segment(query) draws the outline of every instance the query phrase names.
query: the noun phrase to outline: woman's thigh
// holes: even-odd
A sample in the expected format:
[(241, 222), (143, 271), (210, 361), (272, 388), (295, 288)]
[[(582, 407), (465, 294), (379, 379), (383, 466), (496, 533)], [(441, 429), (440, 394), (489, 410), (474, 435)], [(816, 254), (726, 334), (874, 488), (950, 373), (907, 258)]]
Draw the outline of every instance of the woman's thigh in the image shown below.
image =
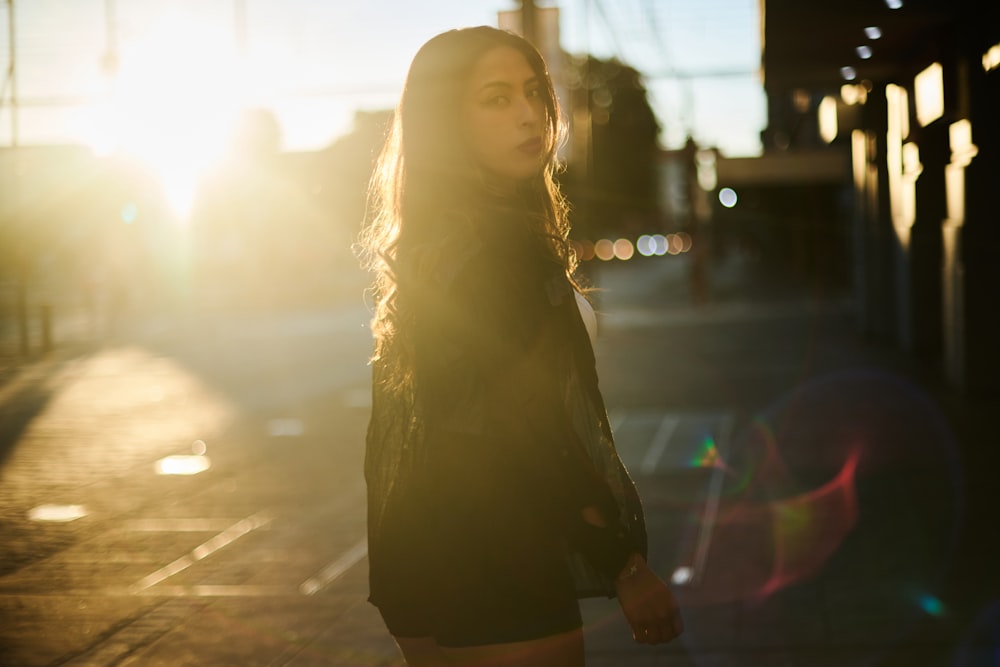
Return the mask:
[(409, 667), (453, 667), (453, 663), (442, 651), (433, 638), (429, 637), (394, 637), (395, 640)]
[(443, 663), (452, 667), (584, 667), (584, 646), (582, 628), (552, 636), (529, 640), (507, 643), (476, 646), (450, 647), (439, 647), (441, 654), (451, 662)]

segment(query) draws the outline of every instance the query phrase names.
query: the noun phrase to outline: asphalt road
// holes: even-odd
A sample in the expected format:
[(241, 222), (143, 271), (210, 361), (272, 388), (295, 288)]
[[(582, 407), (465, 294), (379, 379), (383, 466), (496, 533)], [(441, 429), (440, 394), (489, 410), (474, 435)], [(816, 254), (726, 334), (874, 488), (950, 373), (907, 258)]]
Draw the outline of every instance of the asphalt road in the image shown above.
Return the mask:
[[(368, 416), (367, 313), (360, 302), (319, 311), (161, 320), (118, 342), (25, 368), (0, 390), (4, 446), (0, 471), (0, 665), (401, 665), (391, 640), (365, 599), (367, 592), (364, 530), (363, 435)], [(713, 301), (697, 308), (690, 303), (683, 257), (605, 266), (595, 276), (600, 323), (599, 370), (621, 455), (633, 473), (647, 507), (653, 566), (677, 587), (689, 627), (682, 641), (656, 649), (634, 646), (612, 600), (584, 601), (589, 665), (742, 665), (967, 664), (995, 629), (989, 593), (958, 610), (940, 586), (941, 574), (956, 569), (951, 550), (959, 489), (952, 431), (898, 356), (857, 344), (852, 332), (849, 300), (749, 278), (748, 267), (733, 262), (713, 274)]]

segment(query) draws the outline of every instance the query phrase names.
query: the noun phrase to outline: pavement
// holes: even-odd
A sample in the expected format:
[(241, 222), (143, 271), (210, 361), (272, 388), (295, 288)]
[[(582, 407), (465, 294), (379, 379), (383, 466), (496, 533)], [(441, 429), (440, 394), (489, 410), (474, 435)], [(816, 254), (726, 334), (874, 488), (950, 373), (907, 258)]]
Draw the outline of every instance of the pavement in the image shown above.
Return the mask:
[[(663, 665), (672, 667), (877, 665), (975, 667), (1000, 664), (1000, 593), (996, 476), (1000, 447), (993, 423), (1000, 399), (963, 397), (942, 382), (937, 371), (890, 345), (864, 339), (856, 329), (852, 301), (842, 288), (792, 280), (736, 256), (712, 266), (708, 300), (694, 304), (684, 255), (591, 266), (601, 331), (597, 349), (599, 371), (618, 446), (644, 498), (650, 537), (650, 563), (674, 587), (687, 624), (683, 638), (663, 647), (634, 645), (613, 600), (584, 600), (588, 666)], [(107, 341), (61, 345), (48, 357), (7, 365), (0, 386), (0, 665), (387, 665), (403, 664), (367, 597), (362, 438), (368, 415), (365, 310), (359, 300), (308, 312), (217, 314), (147, 320)]]

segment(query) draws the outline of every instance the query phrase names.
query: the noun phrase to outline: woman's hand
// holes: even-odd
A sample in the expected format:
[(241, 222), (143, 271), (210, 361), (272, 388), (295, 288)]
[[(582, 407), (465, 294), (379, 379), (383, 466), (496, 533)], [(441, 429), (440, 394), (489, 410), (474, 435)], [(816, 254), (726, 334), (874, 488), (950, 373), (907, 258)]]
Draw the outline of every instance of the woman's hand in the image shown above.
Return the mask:
[(633, 554), (616, 580), (617, 597), (627, 620), (631, 627), (636, 642), (647, 644), (658, 644), (668, 642), (678, 637), (683, 631), (683, 623), (678, 606), (669, 588), (649, 567), (643, 558), (637, 554)]

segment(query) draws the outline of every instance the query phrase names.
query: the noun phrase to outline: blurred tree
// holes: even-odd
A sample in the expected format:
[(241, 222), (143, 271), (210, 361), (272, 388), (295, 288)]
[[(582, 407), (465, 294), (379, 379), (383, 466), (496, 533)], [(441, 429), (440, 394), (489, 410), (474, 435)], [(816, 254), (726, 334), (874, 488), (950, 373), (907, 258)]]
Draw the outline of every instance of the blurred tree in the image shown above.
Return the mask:
[[(660, 152), (658, 139), (661, 128), (650, 105), (641, 74), (635, 69), (614, 59), (603, 60), (590, 56), (570, 57), (566, 70), (569, 103), (568, 116), (574, 120), (574, 132), (588, 132), (587, 123), (576, 120), (589, 118), (589, 155), (574, 154), (563, 177), (564, 189), (573, 207), (574, 236), (594, 238), (615, 234), (634, 235), (660, 228), (658, 161)], [(586, 138), (576, 137), (573, 145), (587, 147)]]

